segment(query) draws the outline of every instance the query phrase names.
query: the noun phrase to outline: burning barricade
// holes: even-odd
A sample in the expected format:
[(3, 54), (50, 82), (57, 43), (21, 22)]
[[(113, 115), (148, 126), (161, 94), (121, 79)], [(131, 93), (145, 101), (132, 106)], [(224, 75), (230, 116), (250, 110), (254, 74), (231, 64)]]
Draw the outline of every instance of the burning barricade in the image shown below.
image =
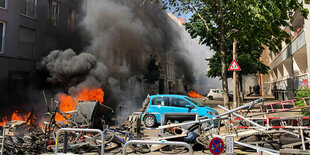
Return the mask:
[[(206, 113), (213, 117), (202, 116), (197, 113), (191, 113), (191, 110), (199, 110), (199, 107), (184, 106), (188, 112), (178, 113), (164, 112), (162, 115), (159, 110), (155, 111), (150, 111), (153, 105), (157, 107), (178, 104), (177, 100), (172, 100), (175, 95), (160, 95), (148, 96), (145, 100), (142, 108), (128, 117), (127, 122), (123, 124), (121, 128), (112, 128), (106, 124), (112, 119), (113, 110), (98, 101), (93, 101), (92, 95), (96, 97), (101, 94), (103, 99), (103, 93), (93, 90), (98, 93), (88, 93), (93, 91), (86, 90), (87, 98), (80, 94), (75, 97), (64, 95), (60, 95), (59, 100), (55, 100), (49, 104), (49, 110), (42, 118), (38, 128), (34, 127), (38, 119), (31, 113), (21, 116), (17, 112), (13, 115), (15, 119), (21, 120), (8, 121), (3, 125), (4, 143), (3, 147), (4, 154), (38, 154), (46, 152), (69, 152), (81, 154), (89, 151), (99, 153), (104, 151), (119, 150), (111, 153), (120, 153), (121, 147), (124, 154), (128, 145), (134, 152), (146, 153), (158, 150), (163, 153), (177, 153), (189, 151), (192, 154), (193, 148), (202, 150), (209, 149), (214, 138), (221, 138), (232, 137), (236, 147), (244, 151), (252, 151), (263, 152), (269, 154), (279, 154), (282, 152), (287, 152), (292, 149), (297, 149), (296, 152), (301, 151), (308, 151), (310, 142), (309, 131), (310, 118), (299, 115), (291, 114), (293, 117), (288, 116), (288, 112), (298, 114), (298, 110), (310, 107), (308, 103), (309, 98), (272, 103), (266, 103), (261, 99), (256, 100), (231, 110), (218, 106), (226, 112), (219, 114), (211, 109)], [(304, 106), (297, 107), (295, 101), (304, 101)], [(209, 109), (198, 103), (192, 102), (205, 109)], [(183, 96), (187, 100), (191, 101), (190, 97)], [(161, 118), (160, 122), (155, 120)], [(156, 121), (154, 126), (152, 121)], [(165, 101), (165, 97), (169, 99)]]
[[(104, 95), (103, 89), (84, 89), (74, 97), (63, 94), (58, 94), (57, 99), (48, 104), (46, 101), (48, 112), (44, 113), (39, 119), (31, 112), (23, 115), (17, 111), (14, 112), (11, 117), (3, 116), (0, 126), (3, 141), (1, 150), (3, 154), (38, 154), (50, 151), (54, 152), (56, 141), (56, 134), (59, 129), (64, 128), (94, 128), (101, 129), (106, 123), (110, 122), (114, 111), (109, 107), (102, 104)], [(77, 134), (69, 134), (70, 139), (76, 144), (85, 140), (86, 134), (75, 135)], [(86, 145), (76, 145), (75, 149), (78, 153), (78, 148)], [(88, 144), (89, 147), (92, 144)]]

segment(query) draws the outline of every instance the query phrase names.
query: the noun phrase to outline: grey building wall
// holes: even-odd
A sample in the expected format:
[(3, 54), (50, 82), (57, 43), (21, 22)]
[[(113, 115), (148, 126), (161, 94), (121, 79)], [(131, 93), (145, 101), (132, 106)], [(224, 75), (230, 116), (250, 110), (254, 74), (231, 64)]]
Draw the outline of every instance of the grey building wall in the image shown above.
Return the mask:
[[(69, 19), (71, 9), (76, 10), (77, 14), (81, 13), (82, 1), (78, 0), (62, 0), (57, 1), (60, 7), (59, 9), (58, 24), (55, 26), (48, 23), (48, 9), (50, 0), (36, 0), (36, 10), (34, 18), (23, 15), (21, 11), (24, 0), (6, 0), (6, 8), (0, 8), (0, 21), (5, 22), (6, 23), (4, 48), (4, 52), (0, 54), (0, 100), (3, 101), (2, 105), (7, 104), (8, 100), (12, 100), (12, 96), (16, 98), (16, 97), (25, 95), (25, 90), (33, 83), (37, 83), (40, 79), (36, 72), (36, 63), (44, 56), (48, 54), (51, 50), (71, 48), (77, 51), (81, 51), (83, 46), (83, 42), (80, 36), (78, 27), (76, 23), (76, 29), (72, 30), (68, 27), (68, 17)], [(21, 46), (19, 40), (20, 27), (35, 31), (35, 38), (34, 49), (32, 53), (25, 55), (19, 53), (19, 49)]]

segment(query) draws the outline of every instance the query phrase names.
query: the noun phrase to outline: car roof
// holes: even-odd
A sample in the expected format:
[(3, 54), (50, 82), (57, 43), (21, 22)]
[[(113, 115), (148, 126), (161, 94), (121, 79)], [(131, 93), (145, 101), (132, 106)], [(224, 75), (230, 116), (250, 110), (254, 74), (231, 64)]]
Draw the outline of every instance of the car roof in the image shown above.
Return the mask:
[(151, 98), (156, 97), (180, 97), (184, 98), (185, 97), (190, 97), (188, 96), (183, 95), (169, 94), (159, 94), (157, 95), (152, 95), (149, 97), (153, 97)]

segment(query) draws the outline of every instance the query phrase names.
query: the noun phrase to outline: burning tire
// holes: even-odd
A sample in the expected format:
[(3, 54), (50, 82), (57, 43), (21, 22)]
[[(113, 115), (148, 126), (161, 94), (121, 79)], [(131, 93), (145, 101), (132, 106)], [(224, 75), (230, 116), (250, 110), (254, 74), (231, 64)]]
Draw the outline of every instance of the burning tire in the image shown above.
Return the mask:
[(144, 125), (147, 127), (154, 127), (156, 124), (156, 117), (153, 115), (146, 115), (144, 118)]

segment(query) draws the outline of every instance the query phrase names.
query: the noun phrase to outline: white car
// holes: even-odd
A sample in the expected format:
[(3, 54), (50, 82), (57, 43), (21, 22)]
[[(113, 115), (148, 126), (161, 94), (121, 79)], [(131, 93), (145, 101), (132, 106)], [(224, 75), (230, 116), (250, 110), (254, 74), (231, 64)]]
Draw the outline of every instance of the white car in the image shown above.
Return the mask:
[[(210, 89), (209, 93), (207, 94), (207, 98), (210, 100), (219, 99), (223, 99), (223, 89)], [(231, 100), (233, 97), (233, 93), (230, 89), (228, 92), (229, 92), (229, 99)]]

